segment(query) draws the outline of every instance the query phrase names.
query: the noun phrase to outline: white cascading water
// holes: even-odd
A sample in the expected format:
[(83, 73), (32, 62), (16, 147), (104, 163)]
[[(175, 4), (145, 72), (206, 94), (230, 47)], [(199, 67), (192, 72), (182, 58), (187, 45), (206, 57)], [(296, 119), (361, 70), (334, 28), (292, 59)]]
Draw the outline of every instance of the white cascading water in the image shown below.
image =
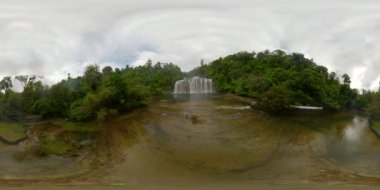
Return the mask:
[(182, 80), (176, 81), (174, 91), (173, 93), (176, 94), (188, 94), (207, 93), (214, 93), (214, 87), (212, 79), (205, 78), (201, 78), (197, 76), (194, 77), (190, 79), (186, 79), (186, 78)]

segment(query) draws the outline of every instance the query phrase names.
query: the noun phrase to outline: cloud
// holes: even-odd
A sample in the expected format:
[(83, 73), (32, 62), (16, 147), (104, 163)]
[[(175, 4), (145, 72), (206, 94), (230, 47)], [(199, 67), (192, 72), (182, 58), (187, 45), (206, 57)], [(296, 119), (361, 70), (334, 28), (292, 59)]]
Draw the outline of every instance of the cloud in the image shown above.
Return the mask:
[(36, 0), (32, 2), (24, 0), (2, 0), (0, 6), (0, 76), (23, 74), (45, 75), (50, 81), (59, 81), (69, 73), (73, 76), (81, 74), (85, 66), (92, 63), (122, 67), (143, 64), (149, 58), (156, 62), (173, 62), (186, 71), (198, 65), (201, 59), (208, 61), (239, 51), (259, 51), (267, 49), (283, 49), (289, 52), (300, 52), (313, 59), (319, 64), (326, 66), (332, 71), (349, 74), (352, 79), (352, 86), (358, 88), (377, 88), (380, 69), (380, 44), (379, 36), (380, 30), (380, 3), (372, 0), (355, 1), (351, 0), (322, 1), (300, 0), (286, 0), (278, 1), (270, 0), (242, 1), (212, 0), (208, 1), (196, 0), (161, 0), (157, 1), (113, 0), (104, 1), (96, 0)]

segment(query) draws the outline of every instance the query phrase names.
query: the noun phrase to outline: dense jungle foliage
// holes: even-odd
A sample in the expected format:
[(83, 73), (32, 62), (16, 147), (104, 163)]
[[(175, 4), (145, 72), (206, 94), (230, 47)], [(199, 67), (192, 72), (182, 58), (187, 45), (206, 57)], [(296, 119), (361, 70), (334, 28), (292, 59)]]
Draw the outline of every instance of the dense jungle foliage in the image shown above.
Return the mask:
[[(260, 107), (267, 110), (278, 112), (286, 110), (292, 105), (320, 106), (328, 110), (338, 110), (347, 109), (364, 110), (376, 117), (380, 118), (380, 92), (363, 91), (359, 94), (359, 90), (350, 88), (350, 77), (346, 74), (339, 76), (333, 72), (329, 72), (326, 67), (320, 66), (298, 53), (288, 54), (280, 50), (270, 51), (266, 50), (258, 53), (241, 52), (218, 59), (206, 64), (202, 61), (200, 66), (184, 74), (177, 65), (172, 64), (160, 63), (153, 65), (149, 59), (145, 65), (132, 68), (128, 66), (122, 69), (114, 69), (108, 66), (101, 70), (96, 64), (88, 66), (82, 76), (74, 78), (69, 77), (51, 86), (45, 86), (39, 81), (37, 76), (28, 76), (4, 77), (0, 82), (0, 120), (15, 120), (19, 121), (30, 115), (39, 115), (45, 118), (67, 118), (73, 121), (87, 121), (97, 119), (103, 122), (107, 117), (139, 107), (147, 104), (150, 97), (172, 92), (176, 80), (197, 75), (213, 79), (219, 92), (230, 93), (257, 99)], [(20, 92), (14, 91), (12, 81), (18, 80), (24, 90)]]
[(75, 78), (70, 77), (58, 83), (51, 86), (44, 86), (36, 76), (19, 76), (15, 77), (23, 86), (23, 92), (16, 92), (12, 90), (12, 77), (5, 77), (0, 83), (0, 89), (3, 91), (0, 94), (0, 116), (2, 120), (22, 120), (28, 115), (40, 115), (46, 118), (61, 117), (68, 118), (74, 121), (86, 121), (96, 119), (103, 121), (109, 116), (135, 108), (146, 104), (149, 97), (172, 91), (175, 81), (182, 78), (182, 73), (179, 67), (173, 64), (158, 63), (153, 66), (150, 60), (145, 65), (132, 68), (127, 66), (125, 69), (114, 69), (108, 66), (100, 70), (97, 65), (91, 65), (86, 68), (83, 76)]
[(189, 73), (193, 75), (199, 75), (211, 78), (214, 80), (219, 91), (255, 98), (259, 101), (259, 105), (263, 108), (273, 111), (280, 111), (288, 109), (290, 105), (320, 106), (327, 110), (350, 109), (363, 109), (367, 104), (357, 89), (350, 89), (350, 78), (347, 74), (343, 74), (341, 78), (335, 72), (328, 72), (328, 68), (315, 64), (312, 59), (305, 58), (304, 55), (297, 53), (287, 54), (279, 49), (274, 51), (265, 51), (257, 53), (240, 52), (226, 57), (217, 59), (209, 64), (202, 64)]

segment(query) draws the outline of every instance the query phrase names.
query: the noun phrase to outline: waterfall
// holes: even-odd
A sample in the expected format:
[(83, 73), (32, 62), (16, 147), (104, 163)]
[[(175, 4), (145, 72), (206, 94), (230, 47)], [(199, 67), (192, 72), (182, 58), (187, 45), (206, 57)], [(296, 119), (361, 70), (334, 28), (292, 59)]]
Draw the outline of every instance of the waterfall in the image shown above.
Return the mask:
[(197, 77), (199, 76), (194, 76), (194, 77), (190, 79), (186, 79), (186, 78), (182, 80), (176, 81), (174, 91), (173, 93), (176, 94), (187, 94), (206, 93), (214, 93), (214, 87), (212, 79)]

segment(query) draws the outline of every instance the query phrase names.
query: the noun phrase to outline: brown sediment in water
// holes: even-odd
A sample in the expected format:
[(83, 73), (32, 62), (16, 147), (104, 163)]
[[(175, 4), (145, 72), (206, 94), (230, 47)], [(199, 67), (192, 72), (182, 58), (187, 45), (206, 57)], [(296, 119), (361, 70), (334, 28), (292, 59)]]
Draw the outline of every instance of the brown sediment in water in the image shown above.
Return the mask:
[[(161, 101), (123, 116), (107, 121), (102, 132), (94, 141), (97, 146), (93, 155), (95, 160), (87, 171), (75, 175), (29, 179), (2, 179), (1, 183), (10, 185), (27, 187), (31, 185), (62, 185), (62, 189), (68, 184), (82, 189), (105, 186), (110, 187), (130, 187), (163, 189), (170, 187), (194, 187), (198, 186), (214, 188), (238, 187), (245, 188), (253, 187), (278, 188), (285, 184), (290, 186), (311, 187), (322, 189), (326, 187), (342, 188), (342, 183), (349, 186), (344, 189), (349, 189), (359, 185), (366, 185), (370, 188), (380, 186), (376, 171), (364, 169), (370, 164), (374, 162), (372, 157), (377, 147), (370, 144), (377, 144), (373, 139), (362, 141), (351, 132), (357, 130), (355, 125), (364, 125), (363, 120), (353, 121), (345, 117), (330, 115), (297, 116), (282, 118), (272, 118), (254, 110), (216, 109), (222, 105), (241, 105), (241, 103), (228, 100), (219, 99), (202, 101)], [(342, 154), (352, 155), (351, 151), (360, 152), (357, 148), (352, 150), (345, 143), (359, 143), (352, 146), (370, 146), (365, 148), (363, 154), (367, 154), (368, 163), (359, 164), (352, 159), (346, 159), (339, 154), (333, 153), (340, 149), (345, 150)], [(305, 127), (305, 125), (328, 125), (324, 127), (315, 128)], [(367, 132), (361, 127), (358, 133), (367, 137)], [(193, 122), (191, 116), (196, 117), (199, 122)], [(360, 157), (359, 161), (367, 158)], [(322, 119), (330, 121), (320, 121)]]
[[(125, 152), (125, 147), (133, 144), (133, 142), (141, 132), (137, 127), (133, 126), (133, 119), (131, 123), (123, 123), (118, 117), (103, 126), (107, 128), (101, 132), (93, 141), (97, 148), (85, 159), (85, 162), (91, 162), (84, 168), (80, 168), (71, 174), (62, 174), (45, 176), (41, 177), (27, 176), (17, 177), (19, 176), (8, 176), (4, 178), (0, 178), (0, 183), (13, 186), (21, 186), (26, 187), (30, 185), (47, 185), (51, 184), (58, 185), (89, 185), (94, 184), (101, 185), (101, 184), (105, 185), (109, 184), (104, 180), (104, 176), (108, 174), (107, 169), (113, 166), (113, 164), (121, 162), (124, 160)], [(133, 118), (134, 112), (123, 117)]]

